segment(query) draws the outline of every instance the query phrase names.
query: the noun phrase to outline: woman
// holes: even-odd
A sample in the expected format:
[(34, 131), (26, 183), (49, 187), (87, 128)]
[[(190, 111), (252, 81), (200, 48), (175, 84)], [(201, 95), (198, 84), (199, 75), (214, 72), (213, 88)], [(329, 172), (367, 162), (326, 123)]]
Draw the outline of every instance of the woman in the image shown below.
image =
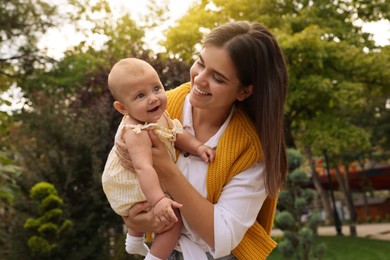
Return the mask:
[[(184, 220), (184, 228), (176, 250), (169, 259), (183, 259), (183, 252), (185, 259), (199, 259), (202, 254), (211, 259), (265, 259), (276, 245), (269, 235), (272, 225), (278, 191), (283, 184), (286, 174), (286, 161), (283, 119), (283, 110), (287, 89), (287, 71), (282, 53), (273, 35), (262, 24), (239, 21), (225, 24), (214, 29), (205, 39), (202, 51), (190, 70), (191, 81), (167, 93), (168, 97), (168, 111), (172, 118), (178, 118), (186, 129), (207, 145), (216, 148), (215, 161), (208, 165), (196, 156), (181, 153), (176, 163), (170, 161), (160, 142), (150, 133), (154, 145), (153, 154), (154, 166), (162, 183), (174, 200), (183, 205), (180, 210)], [(153, 210), (146, 212), (147, 204), (138, 204), (129, 211), (129, 217), (123, 219), (127, 226), (140, 231), (164, 232), (173, 225), (168, 222), (162, 223), (153, 216)]]

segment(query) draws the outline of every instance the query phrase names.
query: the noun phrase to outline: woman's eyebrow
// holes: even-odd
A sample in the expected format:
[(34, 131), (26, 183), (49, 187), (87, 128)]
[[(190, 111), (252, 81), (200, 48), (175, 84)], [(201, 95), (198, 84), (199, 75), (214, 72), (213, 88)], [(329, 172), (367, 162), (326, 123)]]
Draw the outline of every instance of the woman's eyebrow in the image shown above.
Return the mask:
[[(212, 69), (213, 72), (217, 74), (226, 81), (230, 81), (229, 78), (228, 78), (222, 73), (214, 69)], [(199, 54), (199, 58), (203, 64), (205, 63), (201, 55), (202, 54)]]

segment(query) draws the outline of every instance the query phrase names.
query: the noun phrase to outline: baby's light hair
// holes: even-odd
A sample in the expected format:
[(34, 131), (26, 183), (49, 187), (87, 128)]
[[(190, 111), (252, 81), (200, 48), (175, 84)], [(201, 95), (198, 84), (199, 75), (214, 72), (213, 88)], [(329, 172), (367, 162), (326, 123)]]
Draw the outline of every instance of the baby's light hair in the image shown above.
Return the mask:
[(112, 95), (116, 100), (121, 101), (121, 95), (120, 91), (121, 91), (123, 87), (128, 87), (131, 79), (135, 77), (139, 77), (143, 75), (146, 71), (146, 67), (152, 67), (150, 64), (142, 60), (135, 58), (125, 58), (118, 61), (112, 68), (108, 76), (108, 86)]

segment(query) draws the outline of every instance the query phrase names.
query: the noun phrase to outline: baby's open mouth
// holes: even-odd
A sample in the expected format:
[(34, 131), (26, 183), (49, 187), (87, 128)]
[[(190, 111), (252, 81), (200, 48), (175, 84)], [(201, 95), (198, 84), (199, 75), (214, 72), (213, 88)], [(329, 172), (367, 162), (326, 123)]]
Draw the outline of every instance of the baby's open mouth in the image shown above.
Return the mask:
[(154, 112), (158, 110), (159, 106), (156, 106), (156, 107), (148, 111), (149, 112)]

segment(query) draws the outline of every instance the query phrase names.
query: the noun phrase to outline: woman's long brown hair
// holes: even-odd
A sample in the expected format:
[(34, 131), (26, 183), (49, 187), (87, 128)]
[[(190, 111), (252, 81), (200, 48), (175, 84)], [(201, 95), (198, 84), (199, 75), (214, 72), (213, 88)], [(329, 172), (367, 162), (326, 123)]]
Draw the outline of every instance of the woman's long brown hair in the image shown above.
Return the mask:
[(272, 198), (277, 197), (279, 190), (284, 183), (287, 173), (287, 164), (286, 147), (284, 135), (284, 105), (287, 93), (288, 78), (285, 60), (282, 52), (275, 38), (266, 27), (259, 23), (252, 23), (241, 21), (223, 24), (211, 31), (204, 41), (204, 46), (210, 45), (225, 48), (228, 52), (237, 70), (240, 81), (243, 87), (253, 86), (253, 95), (238, 104), (245, 109), (255, 126), (260, 139), (264, 156), (265, 170), (265, 184), (268, 195)]

